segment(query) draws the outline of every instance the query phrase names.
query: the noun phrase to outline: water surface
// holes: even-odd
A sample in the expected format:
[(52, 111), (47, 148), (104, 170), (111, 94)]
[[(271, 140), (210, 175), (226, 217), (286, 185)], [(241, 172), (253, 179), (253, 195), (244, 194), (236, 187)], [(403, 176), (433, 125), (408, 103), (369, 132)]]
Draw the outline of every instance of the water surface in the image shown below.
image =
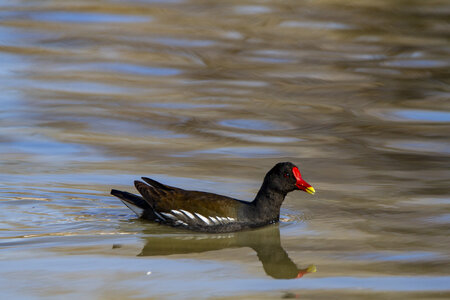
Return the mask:
[[(199, 1), (27, 1), (0, 1), (0, 295), (6, 299), (149, 299), (272, 299), (291, 298), (314, 299), (448, 299), (450, 283), (449, 194), (450, 115), (449, 96), (449, 4), (445, 1)], [(252, 231), (226, 234), (199, 234), (168, 228), (135, 219), (130, 210), (108, 194), (112, 187), (134, 192), (132, 181), (144, 175), (181, 188), (211, 191), (251, 201), (267, 171), (278, 161), (293, 161), (318, 192), (313, 196), (299, 192), (291, 193), (284, 202), (280, 224)]]

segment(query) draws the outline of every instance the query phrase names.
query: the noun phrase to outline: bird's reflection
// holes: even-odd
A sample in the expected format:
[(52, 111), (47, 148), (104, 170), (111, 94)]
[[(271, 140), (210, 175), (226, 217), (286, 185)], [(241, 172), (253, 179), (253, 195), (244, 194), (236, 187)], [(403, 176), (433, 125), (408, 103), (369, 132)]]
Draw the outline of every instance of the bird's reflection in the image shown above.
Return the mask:
[(267, 275), (277, 279), (285, 279), (300, 278), (309, 273), (316, 272), (316, 267), (312, 265), (300, 270), (281, 246), (279, 225), (276, 224), (255, 230), (223, 234), (183, 234), (172, 236), (162, 235), (146, 237), (145, 239), (146, 243), (139, 256), (154, 256), (196, 253), (230, 248), (249, 247), (255, 251)]

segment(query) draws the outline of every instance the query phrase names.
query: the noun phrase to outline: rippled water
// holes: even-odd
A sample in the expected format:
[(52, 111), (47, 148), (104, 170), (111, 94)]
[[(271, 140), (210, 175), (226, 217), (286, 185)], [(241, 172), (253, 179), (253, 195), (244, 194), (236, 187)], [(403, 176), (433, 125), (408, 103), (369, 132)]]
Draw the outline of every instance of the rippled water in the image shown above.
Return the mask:
[[(0, 2), (0, 298), (107, 299), (149, 298), (162, 299), (218, 298), (268, 299), (291, 298), (314, 299), (447, 299), (450, 295), (449, 182), (450, 128), (449, 81), (449, 5), (447, 1), (198, 1), (113, 1), (14, 1)], [(315, 197), (301, 192), (290, 193), (283, 206), (281, 224), (257, 230), (227, 234), (198, 234), (167, 228), (135, 219), (133, 213), (108, 193), (112, 187), (133, 191), (132, 181), (144, 175), (183, 188), (203, 190), (251, 200), (267, 170), (278, 161), (291, 161), (299, 165), (305, 179), (317, 189)]]

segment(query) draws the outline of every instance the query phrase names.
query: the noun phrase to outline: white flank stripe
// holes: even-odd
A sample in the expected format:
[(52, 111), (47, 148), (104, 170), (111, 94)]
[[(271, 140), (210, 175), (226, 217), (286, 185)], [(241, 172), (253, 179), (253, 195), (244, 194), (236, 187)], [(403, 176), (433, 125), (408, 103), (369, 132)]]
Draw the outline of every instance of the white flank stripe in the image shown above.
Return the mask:
[(227, 218), (221, 217), (220, 216), (220, 220), (225, 223), (229, 223), (229, 220)]
[(211, 225), (211, 222), (208, 220), (210, 219), (208, 219), (202, 215), (198, 213), (196, 213), (194, 214), (206, 223), (206, 224)]
[(180, 224), (184, 226), (187, 226), (188, 224), (180, 220), (178, 220), (174, 223), (179, 224)]
[(162, 216), (163, 214), (164, 216), (174, 220), (177, 220), (177, 218), (173, 215), (169, 213), (161, 212)]
[(158, 217), (159, 218), (163, 221), (166, 219), (158, 213), (159, 212), (154, 211), (155, 213)]
[(171, 210), (172, 213), (184, 216), (185, 215), (181, 212), (177, 210)]
[(220, 224), (220, 222), (218, 220), (213, 217), (209, 216), (209, 220), (210, 218), (212, 220), (214, 224)]
[(236, 219), (229, 217), (227, 217), (227, 218), (228, 220), (232, 222)]
[(191, 213), (187, 211), (183, 210), (179, 210), (182, 212), (187, 216), (192, 219), (195, 219), (195, 216)]

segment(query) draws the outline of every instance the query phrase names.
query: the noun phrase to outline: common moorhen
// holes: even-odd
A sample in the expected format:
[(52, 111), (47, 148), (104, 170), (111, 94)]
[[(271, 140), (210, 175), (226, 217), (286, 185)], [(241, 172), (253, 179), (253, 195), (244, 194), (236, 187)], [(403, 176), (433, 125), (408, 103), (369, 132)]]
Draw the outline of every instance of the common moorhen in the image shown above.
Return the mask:
[(259, 191), (252, 203), (212, 193), (186, 190), (162, 184), (150, 178), (141, 177), (146, 183), (139, 181), (134, 182), (136, 188), (142, 196), (135, 195), (130, 193), (113, 189), (110, 193), (118, 198), (141, 218), (147, 219), (171, 226), (206, 232), (229, 232), (271, 224), (279, 221), (280, 207), (287, 193), (296, 190), (302, 190), (311, 194), (315, 193), (314, 188), (302, 179), (299, 169), (293, 164), (289, 162), (283, 162), (275, 165), (266, 175)]

